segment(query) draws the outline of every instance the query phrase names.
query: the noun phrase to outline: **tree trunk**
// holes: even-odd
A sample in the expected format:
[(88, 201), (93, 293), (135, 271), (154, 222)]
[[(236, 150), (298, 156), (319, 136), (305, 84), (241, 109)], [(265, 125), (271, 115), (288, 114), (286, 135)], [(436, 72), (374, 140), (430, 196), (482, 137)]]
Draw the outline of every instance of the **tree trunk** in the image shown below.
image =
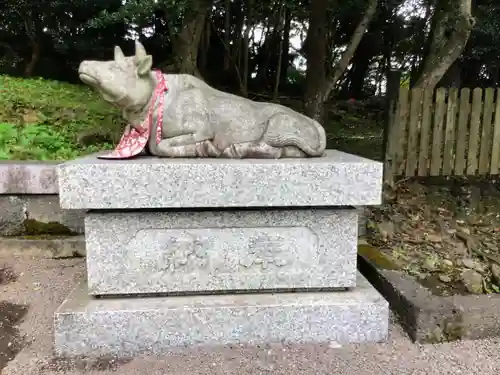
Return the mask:
[(374, 39), (374, 35), (367, 35), (361, 42), (352, 60), (352, 67), (348, 73), (349, 83), (348, 96), (351, 98), (361, 99), (363, 95), (363, 90), (366, 77), (375, 54), (378, 53), (376, 41)]
[[(211, 23), (207, 20), (205, 23), (205, 29), (202, 35), (200, 44), (199, 57), (199, 70), (203, 76), (206, 72), (206, 68), (208, 60), (208, 54), (210, 47), (211, 39), (212, 35), (211, 28)], [(228, 53), (224, 55), (229, 57)]]
[(311, 0), (309, 27), (306, 39), (305, 50), (307, 58), (307, 68), (305, 98), (305, 110), (307, 115), (318, 121), (322, 122), (323, 119), (324, 103), (348, 66), (363, 36), (375, 14), (379, 0), (370, 0), (367, 8), (360, 22), (357, 26), (346, 50), (337, 65), (333, 68), (331, 73), (326, 76), (327, 42), (327, 35), (329, 22), (327, 8), (329, 0)]
[(266, 34), (265, 39), (262, 45), (259, 49), (258, 55), (256, 59), (257, 61), (257, 71), (255, 79), (255, 84), (265, 90), (267, 86), (269, 68), (271, 61), (271, 55), (273, 52), (274, 39), (275, 35), (273, 30), (268, 29)]
[(247, 0), (246, 5), (247, 5), (246, 14), (246, 25), (244, 33), (243, 44), (242, 67), (243, 65), (242, 74), (243, 85), (242, 90), (242, 95), (247, 98), (248, 94), (248, 89), (249, 67), (249, 51), (250, 35), (250, 31), (253, 26), (253, 16), (252, 12), (253, 8), (253, 0)]
[(269, 17), (265, 39), (260, 49), (257, 57), (258, 65), (255, 79), (256, 85), (266, 90), (269, 88), (269, 73), (273, 58), (273, 56), (276, 52), (279, 45), (279, 24), (280, 20), (279, 9), (273, 8), (272, 13)]
[(237, 3), (241, 6), (238, 8), (238, 12), (235, 18), (236, 18), (235, 31), (233, 35), (232, 41), (231, 52), (232, 59), (237, 67), (239, 67), (241, 62), (240, 59), (241, 53), (242, 39), (242, 35), (244, 24), (245, 18), (245, 14), (243, 10), (243, 0), (238, 0)]
[(393, 13), (396, 5), (394, 2), (386, 2), (382, 8), (382, 12), (381, 17), (388, 20), (382, 27), (382, 31), (383, 45), (382, 47), (384, 59), (386, 81), (389, 82), (390, 77), (392, 68), (392, 59), (395, 41), (394, 35), (395, 25)]
[(353, 65), (352, 69), (352, 73), (350, 76), (350, 81), (349, 90), (348, 94), (350, 98), (362, 99), (365, 80), (370, 66), (372, 61), (372, 56), (364, 56), (355, 62), (357, 63)]
[(41, 50), (41, 41), (39, 37), (40, 33), (40, 29), (37, 24), (33, 22), (28, 18), (24, 20), (24, 27), (25, 31), (30, 43), (31, 47), (31, 54), (29, 59), (25, 67), (24, 72), (24, 76), (28, 77), (32, 76), (36, 66), (40, 58)]
[(490, 82), (491, 82), (490, 86), (494, 87), (498, 87), (498, 84), (500, 76), (500, 71), (498, 65), (493, 65), (490, 69)]
[(326, 101), (330, 93), (335, 85), (347, 68), (363, 37), (367, 29), (375, 14), (378, 4), (378, 0), (370, 0), (367, 8), (360, 22), (357, 26), (351, 39), (347, 49), (342, 56), (339, 62), (335, 67), (326, 81), (326, 87), (322, 97), (323, 101)]
[(428, 53), (424, 58), (423, 67), (414, 88), (435, 88), (450, 67), (461, 54), (463, 52), (475, 23), (471, 13), (471, 0), (458, 0), (458, 5), (456, 0), (437, 0), (432, 20), (431, 30), (428, 42), (429, 44)]
[(456, 60), (450, 67), (441, 79), (440, 84), (441, 87), (452, 88), (450, 87), (456, 88), (460, 88), (461, 86), (461, 62), (460, 60)]
[(322, 121), (324, 112), (322, 96), (322, 92), (324, 91), (326, 72), (327, 46), (327, 39), (328, 27), (327, 14), (328, 0), (311, 0), (310, 7), (309, 25), (304, 45), (304, 50), (307, 60), (307, 66), (304, 99), (304, 107), (306, 115), (318, 121)]
[(415, 41), (413, 45), (412, 58), (410, 74), (410, 83), (412, 87), (417, 81), (419, 76), (420, 76), (423, 65), (418, 63), (419, 58), (423, 59), (429, 52), (429, 46), (426, 42), (426, 37), (427, 21), (431, 18), (432, 10), (431, 2), (427, 2), (424, 6), (425, 6), (425, 11), (424, 16), (418, 23), (417, 30), (417, 34), (415, 37)]
[(280, 72), (281, 70), (280, 77), (281, 85), (286, 85), (287, 83), (288, 75), (287, 75), (290, 62), (290, 55), (289, 51), (290, 47), (290, 35), (291, 29), (292, 13), (291, 9), (285, 9), (285, 21), (283, 33), (283, 37), (281, 51), (281, 65)]
[(176, 57), (176, 65), (179, 73), (191, 74), (200, 77), (197, 65), (199, 48), (201, 39), (204, 29), (206, 17), (211, 5), (211, 2), (207, 0), (195, 0), (194, 6), (185, 12), (182, 30), (173, 43)]
[(41, 47), (39, 42), (33, 39), (32, 44), (32, 50), (31, 54), (30, 59), (26, 65), (25, 67), (24, 74), (27, 78), (28, 77), (32, 76), (36, 66), (40, 58)]
[[(224, 11), (225, 11), (224, 16), (224, 44), (229, 47), (230, 45), (230, 36), (231, 16), (231, 12), (230, 14), (231, 6), (231, 0), (225, 0)], [(226, 72), (229, 71), (230, 65), (230, 55), (231, 54), (227, 53), (224, 56), (224, 69)]]
[(283, 53), (283, 44), (285, 36), (284, 33), (284, 24), (286, 17), (287, 10), (285, 6), (283, 5), (280, 11), (279, 35), (280, 40), (279, 43), (278, 56), (278, 60), (276, 66), (276, 70), (274, 86), (273, 91), (273, 101), (277, 100), (279, 93), (279, 87), (281, 79), (281, 73)]

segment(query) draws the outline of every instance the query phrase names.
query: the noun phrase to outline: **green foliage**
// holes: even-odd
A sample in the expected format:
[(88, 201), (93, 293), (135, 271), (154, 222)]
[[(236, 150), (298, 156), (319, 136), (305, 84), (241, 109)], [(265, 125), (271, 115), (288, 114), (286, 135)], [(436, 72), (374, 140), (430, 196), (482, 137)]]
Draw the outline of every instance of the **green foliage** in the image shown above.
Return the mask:
[(47, 125), (34, 125), (17, 126), (12, 124), (0, 123), (0, 160), (66, 160), (74, 158), (80, 155), (95, 152), (106, 146), (111, 149), (112, 145), (95, 145), (84, 147), (77, 144), (74, 140), (73, 134), (56, 129)]
[[(99, 150), (112, 148), (112, 140), (116, 139), (122, 129), (122, 124), (118, 113), (88, 88), (82, 85), (74, 85), (40, 79), (23, 79), (0, 75), (0, 159), (8, 159), (63, 160), (73, 158), (79, 155), (95, 152)], [(79, 136), (91, 133), (99, 135), (101, 139), (89, 145), (84, 145), (79, 142)]]
[(472, 33), (470, 42), (472, 46), (470, 56), (463, 56), (466, 58), (478, 59), (496, 61), (499, 53), (500, 39), (500, 5), (498, 2), (490, 0), (480, 0), (475, 14), (476, 22), (476, 26)]
[(100, 12), (98, 16), (92, 19), (88, 23), (90, 27), (102, 27), (112, 23), (123, 22), (136, 22), (140, 23), (144, 22), (153, 15), (154, 12), (162, 9), (166, 11), (166, 16), (171, 20), (176, 20), (181, 14), (182, 10), (189, 8), (191, 0), (128, 0), (116, 11), (110, 12), (105, 9)]

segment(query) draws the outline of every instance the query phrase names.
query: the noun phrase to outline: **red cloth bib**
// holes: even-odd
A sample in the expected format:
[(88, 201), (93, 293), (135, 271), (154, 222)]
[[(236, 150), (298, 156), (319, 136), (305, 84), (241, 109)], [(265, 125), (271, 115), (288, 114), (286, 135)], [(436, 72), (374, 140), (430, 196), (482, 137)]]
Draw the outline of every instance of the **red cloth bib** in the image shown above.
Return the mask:
[(153, 130), (153, 112), (159, 96), (157, 123), (156, 126), (156, 143), (158, 144), (161, 140), (161, 135), (163, 120), (163, 113), (164, 97), (163, 93), (168, 90), (166, 86), (166, 82), (163, 75), (160, 71), (155, 71), (156, 77), (158, 82), (153, 95), (147, 117), (141, 126), (141, 131), (130, 125), (127, 125), (126, 129), (114, 151), (97, 157), (101, 159), (127, 159), (138, 155), (146, 148), (150, 135)]

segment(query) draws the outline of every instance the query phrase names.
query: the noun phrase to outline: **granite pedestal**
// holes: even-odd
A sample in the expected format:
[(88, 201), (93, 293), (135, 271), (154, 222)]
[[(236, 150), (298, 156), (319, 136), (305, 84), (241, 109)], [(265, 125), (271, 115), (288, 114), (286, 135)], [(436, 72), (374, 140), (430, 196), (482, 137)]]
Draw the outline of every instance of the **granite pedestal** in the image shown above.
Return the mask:
[(131, 160), (105, 161), (92, 156), (59, 165), (60, 200), (63, 209), (88, 209), (85, 221), (88, 278), (64, 302), (55, 315), (55, 349), (57, 354), (66, 356), (95, 355), (132, 356), (147, 353), (165, 353), (180, 347), (202, 345), (323, 342), (333, 341), (341, 343), (380, 341), (387, 336), (388, 308), (386, 301), (356, 272), (357, 242), (357, 212), (352, 206), (380, 204), (382, 184), (382, 164), (330, 149), (323, 158), (270, 160), (174, 159), (138, 158)]
[(89, 293), (95, 295), (153, 293), (197, 292), (228, 290), (262, 290), (284, 288), (354, 287), (356, 283), (357, 227), (357, 212), (350, 209), (340, 210), (326, 209), (284, 209), (227, 211), (213, 210), (154, 212), (89, 212), (85, 219), (88, 281)]

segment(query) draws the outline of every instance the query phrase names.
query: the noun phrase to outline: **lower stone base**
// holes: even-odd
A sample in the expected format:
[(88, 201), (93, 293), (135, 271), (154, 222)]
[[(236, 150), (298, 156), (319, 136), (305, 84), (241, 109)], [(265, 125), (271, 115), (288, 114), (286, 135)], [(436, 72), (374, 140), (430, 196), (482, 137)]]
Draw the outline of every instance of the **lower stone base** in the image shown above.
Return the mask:
[(55, 315), (55, 351), (58, 356), (109, 356), (128, 357), (147, 354), (163, 354), (181, 348), (203, 345), (247, 344), (252, 345), (277, 342), (298, 343), (314, 342), (320, 343), (333, 341), (340, 344), (381, 341), (386, 339), (388, 331), (388, 304), (362, 276), (358, 276), (357, 288), (347, 291), (258, 294), (177, 296), (167, 297), (96, 299), (88, 295), (86, 283), (82, 283), (59, 308)]

